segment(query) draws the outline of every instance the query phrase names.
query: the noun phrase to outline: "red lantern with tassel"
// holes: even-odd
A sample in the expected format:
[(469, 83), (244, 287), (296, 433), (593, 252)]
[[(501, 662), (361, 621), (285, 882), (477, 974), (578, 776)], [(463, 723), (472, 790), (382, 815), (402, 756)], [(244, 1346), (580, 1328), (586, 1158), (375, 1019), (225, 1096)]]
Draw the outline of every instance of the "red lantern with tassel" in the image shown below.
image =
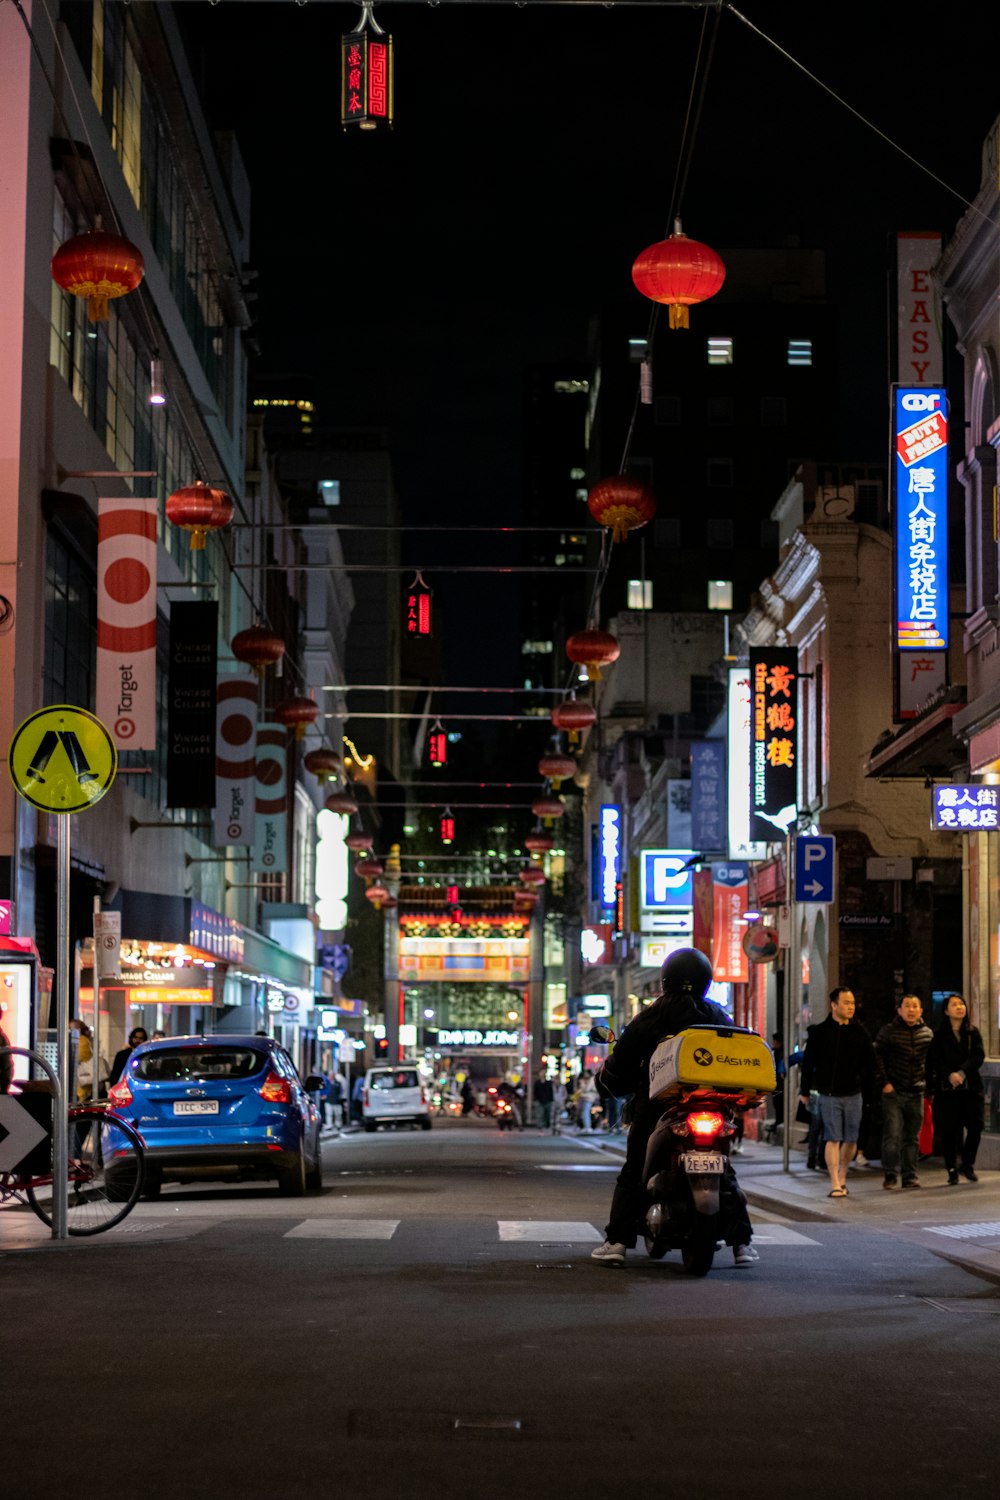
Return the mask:
[(374, 856), (360, 859), (354, 868), (354, 873), (367, 882), (382, 875), (384, 871), (384, 867)]
[(144, 276), (144, 260), (138, 248), (123, 236), (97, 229), (79, 234), (64, 242), (56, 251), (51, 263), (51, 275), (58, 285), (73, 295), (87, 300), (89, 322), (107, 321), (109, 301), (126, 295), (137, 288)]
[(358, 812), (358, 806), (354, 799), (346, 792), (336, 792), (327, 797), (324, 805), (326, 809), (336, 814), (349, 816)]
[(655, 243), (640, 254), (633, 264), (632, 279), (638, 290), (649, 299), (668, 306), (670, 328), (685, 328), (689, 326), (688, 308), (715, 295), (724, 283), (726, 272), (722, 259), (713, 249), (684, 235), (679, 218), (675, 223), (675, 231), (668, 239)]
[(335, 781), (341, 769), (341, 760), (338, 754), (327, 747), (320, 747), (308, 751), (303, 758), (303, 764), (306, 770), (317, 777), (322, 784), (328, 781)]
[(228, 493), (199, 481), (172, 492), (166, 502), (165, 510), (168, 521), (190, 533), (190, 547), (191, 551), (204, 550), (206, 535), (230, 524), (234, 513), (234, 504)]
[(531, 805), (531, 811), (537, 817), (541, 818), (546, 826), (551, 826), (552, 821), (561, 818), (565, 812), (565, 805), (561, 798), (548, 796), (536, 799)]
[(551, 781), (554, 788), (558, 789), (561, 781), (574, 776), (578, 768), (577, 761), (571, 756), (557, 752), (549, 752), (542, 756), (538, 764), (539, 774)]
[(546, 878), (545, 871), (540, 866), (530, 865), (519, 871), (519, 878), (522, 883), (527, 886), (539, 886), (545, 883)]
[(257, 676), (262, 676), (266, 666), (274, 664), (282, 658), (285, 652), (285, 644), (282, 638), (264, 626), (256, 625), (238, 633), (232, 640), (231, 649), (235, 658), (251, 667)]
[(595, 628), (589, 628), (569, 636), (566, 645), (566, 653), (570, 661), (586, 667), (588, 681), (601, 680), (601, 667), (613, 663), (620, 656), (620, 647), (616, 638), (609, 633)]
[(345, 840), (346, 846), (353, 852), (358, 852), (370, 850), (373, 844), (373, 835), (359, 831), (355, 831), (348, 834)]
[(638, 480), (626, 475), (619, 475), (602, 481), (591, 490), (588, 497), (588, 507), (595, 520), (611, 530), (613, 543), (624, 541), (629, 531), (645, 526), (656, 514), (656, 502), (652, 491)]
[(275, 720), (287, 728), (293, 728), (297, 740), (304, 738), (305, 728), (315, 723), (319, 715), (319, 708), (311, 698), (298, 696), (287, 699), (278, 704), (274, 712)]
[(378, 911), (392, 899), (389, 890), (380, 881), (375, 881), (366, 888), (365, 896)]
[(534, 832), (525, 837), (524, 844), (530, 853), (536, 856), (549, 852), (555, 847), (555, 839), (550, 835), (538, 832)]
[(568, 731), (570, 744), (574, 744), (579, 741), (582, 731), (591, 728), (596, 721), (596, 711), (592, 705), (574, 698), (570, 698), (554, 706), (550, 712), (550, 717), (555, 728)]

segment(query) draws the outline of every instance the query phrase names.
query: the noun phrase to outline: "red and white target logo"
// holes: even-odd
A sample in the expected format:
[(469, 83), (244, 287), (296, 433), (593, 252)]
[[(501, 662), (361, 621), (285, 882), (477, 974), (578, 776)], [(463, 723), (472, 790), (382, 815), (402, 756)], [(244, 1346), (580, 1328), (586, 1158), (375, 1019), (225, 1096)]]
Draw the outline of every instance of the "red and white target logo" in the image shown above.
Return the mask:
[(122, 717), (115, 721), (114, 726), (114, 733), (117, 740), (121, 742), (131, 740), (134, 736), (136, 732), (136, 724), (134, 719)]
[(151, 750), (155, 745), (156, 733), (156, 499), (100, 498), (98, 505), (97, 649), (97, 716), (111, 726), (118, 745)]

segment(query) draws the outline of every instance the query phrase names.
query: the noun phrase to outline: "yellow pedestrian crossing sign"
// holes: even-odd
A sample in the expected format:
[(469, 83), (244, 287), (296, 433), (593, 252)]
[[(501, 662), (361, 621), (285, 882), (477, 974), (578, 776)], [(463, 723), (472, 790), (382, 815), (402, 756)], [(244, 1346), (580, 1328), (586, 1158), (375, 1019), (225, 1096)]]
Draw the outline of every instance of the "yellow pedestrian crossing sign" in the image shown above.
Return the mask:
[(110, 732), (98, 718), (87, 710), (68, 705), (58, 705), (38, 711), (23, 722), (12, 737), (8, 754), (9, 771), (17, 792), (35, 807), (51, 813), (68, 814), (83, 811), (97, 803), (112, 786), (117, 768), (117, 751)]

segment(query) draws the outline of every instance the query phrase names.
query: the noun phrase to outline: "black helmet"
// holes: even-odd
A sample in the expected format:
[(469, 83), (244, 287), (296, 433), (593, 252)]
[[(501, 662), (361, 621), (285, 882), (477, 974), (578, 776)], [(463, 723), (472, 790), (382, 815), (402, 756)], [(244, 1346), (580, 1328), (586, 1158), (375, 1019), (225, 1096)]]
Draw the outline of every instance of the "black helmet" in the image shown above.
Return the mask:
[(712, 965), (706, 955), (697, 949), (685, 948), (676, 951), (665, 960), (661, 968), (661, 978), (663, 994), (674, 996), (689, 991), (695, 999), (703, 999), (713, 979)]

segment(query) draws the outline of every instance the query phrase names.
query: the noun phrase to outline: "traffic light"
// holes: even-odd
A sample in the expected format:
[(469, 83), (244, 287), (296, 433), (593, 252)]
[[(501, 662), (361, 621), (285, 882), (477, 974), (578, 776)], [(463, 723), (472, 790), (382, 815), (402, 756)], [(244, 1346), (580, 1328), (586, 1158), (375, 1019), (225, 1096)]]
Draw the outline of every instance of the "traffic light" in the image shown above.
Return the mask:
[(387, 1059), (389, 1046), (387, 1038), (382, 1037), (375, 1040), (375, 1056), (377, 1060)]

